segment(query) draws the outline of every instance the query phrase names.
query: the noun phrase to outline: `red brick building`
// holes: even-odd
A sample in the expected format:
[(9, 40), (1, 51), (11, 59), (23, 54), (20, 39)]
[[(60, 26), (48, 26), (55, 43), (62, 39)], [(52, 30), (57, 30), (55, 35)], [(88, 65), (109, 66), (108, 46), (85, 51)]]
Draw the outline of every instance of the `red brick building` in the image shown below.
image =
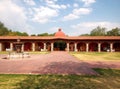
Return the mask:
[(21, 44), (21, 49), (19, 50), (24, 51), (75, 51), (86, 52), (90, 52), (97, 51), (95, 52), (111, 51), (111, 52), (113, 51), (117, 52), (119, 51), (120, 53), (120, 36), (73, 36), (75, 37), (71, 36), (66, 36), (65, 33), (62, 32), (60, 28), (58, 31), (59, 32), (56, 32), (54, 36), (41, 36), (43, 37), (37, 36), (0, 36), (0, 51), (6, 51), (6, 49), (11, 49), (12, 51), (16, 50), (16, 43)]

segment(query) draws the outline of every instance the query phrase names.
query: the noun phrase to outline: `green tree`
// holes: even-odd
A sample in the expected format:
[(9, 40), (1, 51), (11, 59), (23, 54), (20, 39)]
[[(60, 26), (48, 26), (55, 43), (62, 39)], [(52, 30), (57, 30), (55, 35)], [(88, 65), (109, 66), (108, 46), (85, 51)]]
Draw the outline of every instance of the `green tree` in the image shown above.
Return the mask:
[(117, 28), (117, 27), (107, 32), (107, 35), (110, 36), (120, 36), (120, 28)]
[(36, 36), (54, 36), (55, 33), (51, 34), (45, 33), (41, 33), (43, 34), (39, 34)]
[(6, 28), (2, 22), (0, 22), (0, 36), (7, 35), (9, 32), (7, 28)]
[(79, 36), (90, 36), (90, 34), (82, 34)]
[(105, 36), (106, 34), (106, 28), (104, 28), (99, 26), (97, 27), (90, 32), (90, 35), (93, 36)]
[(31, 34), (31, 36), (36, 36), (36, 34)]
[(14, 36), (27, 36), (29, 35), (25, 32), (14, 31), (10, 30), (6, 27), (4, 25), (1, 21), (0, 24), (0, 36), (7, 36), (5, 35)]

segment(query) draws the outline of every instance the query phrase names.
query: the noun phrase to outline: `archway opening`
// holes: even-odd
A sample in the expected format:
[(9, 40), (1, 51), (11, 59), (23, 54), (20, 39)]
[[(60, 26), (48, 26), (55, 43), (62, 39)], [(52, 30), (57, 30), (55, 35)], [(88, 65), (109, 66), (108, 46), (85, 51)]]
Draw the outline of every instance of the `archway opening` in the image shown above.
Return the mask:
[(106, 51), (110, 51), (110, 44), (105, 42), (106, 43), (102, 43), (101, 46), (101, 51), (108, 52)]
[(69, 45), (69, 49), (70, 51), (74, 51), (75, 45), (74, 47), (74, 42), (71, 42)]
[(120, 43), (114, 43), (113, 45), (113, 49), (117, 52), (120, 52)]
[(10, 43), (9, 42), (6, 42), (2, 43), (3, 48), (2, 46), (2, 51), (6, 51), (6, 49), (10, 49)]
[(41, 42), (36, 42), (35, 45), (35, 51), (42, 51), (44, 48), (44, 44)]
[(98, 44), (96, 43), (90, 43), (89, 46), (89, 51), (92, 51), (90, 52), (94, 51), (98, 51)]
[(77, 50), (83, 52), (81, 51), (86, 51), (86, 44), (84, 43), (78, 43), (77, 46)]
[(47, 41), (46, 46), (47, 51), (51, 51), (51, 44), (52, 43), (48, 42)]
[(54, 51), (65, 51), (66, 47), (66, 42), (61, 40), (54, 42)]
[(32, 49), (32, 43), (31, 42), (28, 42), (24, 43), (24, 50), (27, 51), (31, 51)]

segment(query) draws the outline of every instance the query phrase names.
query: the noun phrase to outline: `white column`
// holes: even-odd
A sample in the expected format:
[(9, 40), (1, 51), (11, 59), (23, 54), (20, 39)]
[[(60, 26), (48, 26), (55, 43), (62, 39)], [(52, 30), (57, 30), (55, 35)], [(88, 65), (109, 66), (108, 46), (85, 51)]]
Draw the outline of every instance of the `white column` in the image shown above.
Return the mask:
[(2, 43), (0, 43), (0, 51), (2, 51)]
[(86, 43), (86, 52), (90, 51), (89, 50), (89, 43)]
[(51, 51), (53, 51), (53, 46), (54, 46), (52, 41), (51, 46)]
[(13, 43), (10, 43), (10, 48), (12, 52), (13, 50)]
[(46, 51), (46, 43), (44, 43), (44, 51)]
[(32, 43), (32, 51), (35, 51), (35, 43)]
[(113, 43), (110, 43), (110, 52), (114, 51), (113, 50)]
[(74, 51), (77, 52), (77, 43), (74, 43)]
[(69, 53), (69, 43), (67, 43), (67, 50)]
[(101, 52), (101, 43), (98, 43), (98, 52)]
[(22, 44), (22, 46), (21, 51), (24, 52), (24, 44)]

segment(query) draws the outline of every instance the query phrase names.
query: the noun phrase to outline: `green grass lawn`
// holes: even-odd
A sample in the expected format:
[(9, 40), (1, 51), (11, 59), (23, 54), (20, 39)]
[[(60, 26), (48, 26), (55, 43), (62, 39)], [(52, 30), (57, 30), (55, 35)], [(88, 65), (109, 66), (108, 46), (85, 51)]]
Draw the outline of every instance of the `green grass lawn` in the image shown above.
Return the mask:
[(82, 60), (86, 61), (84, 60), (95, 61), (120, 61), (120, 52), (111, 52), (113, 53), (107, 52), (99, 52), (101, 53), (97, 52), (71, 52), (70, 54), (74, 55), (76, 57), (81, 60)]
[(120, 89), (120, 70), (110, 69), (93, 69), (96, 71), (101, 75), (92, 76), (94, 75), (88, 76), (90, 75), (24, 75), (8, 74), (0, 74), (0, 89)]

